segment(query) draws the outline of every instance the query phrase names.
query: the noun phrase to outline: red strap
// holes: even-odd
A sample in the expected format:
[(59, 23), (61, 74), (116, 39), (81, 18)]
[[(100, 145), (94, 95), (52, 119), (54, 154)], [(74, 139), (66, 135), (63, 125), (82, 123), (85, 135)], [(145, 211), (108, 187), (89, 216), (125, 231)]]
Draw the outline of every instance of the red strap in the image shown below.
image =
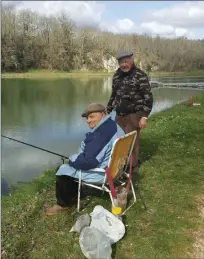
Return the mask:
[(126, 193), (128, 194), (130, 187), (130, 183), (132, 179), (132, 170), (133, 158), (131, 155), (129, 165), (129, 178), (126, 188)]
[[(105, 167), (105, 172), (107, 177), (108, 183), (109, 184), (111, 193), (113, 198), (116, 199), (117, 197), (115, 189), (113, 184), (112, 177), (110, 173), (110, 171), (108, 167), (106, 169)], [(129, 163), (129, 178), (126, 188), (126, 193), (128, 194), (130, 187), (130, 183), (132, 179), (132, 170), (133, 158), (131, 155)]]
[(112, 197), (115, 199), (117, 198), (116, 192), (113, 184), (112, 177), (110, 173), (110, 169), (107, 167), (105, 170), (106, 175), (108, 180), (108, 182), (110, 189)]

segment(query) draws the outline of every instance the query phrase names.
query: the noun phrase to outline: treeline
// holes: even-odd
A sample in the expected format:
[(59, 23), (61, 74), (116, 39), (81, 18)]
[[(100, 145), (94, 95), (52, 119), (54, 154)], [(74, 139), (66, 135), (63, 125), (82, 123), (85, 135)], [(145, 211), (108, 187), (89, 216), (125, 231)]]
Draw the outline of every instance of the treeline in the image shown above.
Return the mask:
[(17, 11), (14, 7), (8, 6), (2, 6), (1, 27), (2, 34), (1, 39), (1, 65), (2, 71), (25, 71), (29, 69), (44, 69), (68, 71), (81, 69), (104, 70), (104, 61), (114, 56), (119, 49), (131, 49), (136, 55), (136, 63), (142, 65), (143, 69), (149, 71), (153, 70), (166, 71), (187, 71), (204, 69), (204, 44), (203, 40), (190, 40), (183, 38), (168, 39), (146, 35), (128, 34), (115, 34), (88, 27), (77, 27), (64, 12), (59, 15), (47, 17), (27, 10)]

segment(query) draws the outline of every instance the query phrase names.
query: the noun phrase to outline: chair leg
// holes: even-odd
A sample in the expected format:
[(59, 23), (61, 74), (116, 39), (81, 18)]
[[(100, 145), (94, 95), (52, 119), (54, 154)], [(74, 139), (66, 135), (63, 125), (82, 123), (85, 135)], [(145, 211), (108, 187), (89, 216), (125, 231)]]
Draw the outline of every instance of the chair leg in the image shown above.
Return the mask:
[(133, 192), (134, 204), (136, 201), (136, 194), (134, 188), (134, 186), (131, 179), (131, 184), (132, 194)]
[(136, 202), (136, 196), (134, 188), (132, 181), (132, 179), (130, 182), (133, 195), (133, 203), (121, 214), (124, 215)]
[(80, 210), (80, 203), (81, 189), (81, 178), (82, 174), (81, 176), (81, 170), (79, 173), (79, 177), (78, 190), (78, 197), (77, 208), (77, 212), (81, 211)]
[(112, 193), (111, 192), (108, 188), (104, 186), (104, 187), (103, 191), (108, 192), (110, 197), (111, 201), (113, 207), (117, 206), (114, 202), (114, 198), (112, 197)]
[(109, 192), (109, 194), (111, 201), (113, 207), (117, 206), (116, 205), (114, 202), (111, 192)]

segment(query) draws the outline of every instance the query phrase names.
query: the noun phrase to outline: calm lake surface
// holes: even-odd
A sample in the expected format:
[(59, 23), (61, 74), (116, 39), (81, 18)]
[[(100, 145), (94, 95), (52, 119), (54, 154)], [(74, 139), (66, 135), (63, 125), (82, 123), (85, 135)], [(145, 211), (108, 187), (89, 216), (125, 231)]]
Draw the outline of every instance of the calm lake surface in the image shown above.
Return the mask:
[[(73, 153), (77, 152), (80, 142), (84, 138), (84, 134), (88, 129), (80, 115), (89, 102), (98, 102), (105, 105), (109, 98), (111, 91), (111, 77), (102, 77), (100, 78), (86, 78), (76, 79), (74, 78), (45, 80), (31, 79), (2, 79), (2, 105), (1, 109), (2, 115), (2, 134), (52, 151), (58, 153), (68, 156)], [(4, 186), (21, 182), (30, 181), (37, 176), (41, 174), (44, 169), (51, 167), (56, 167), (61, 161), (59, 157), (13, 141), (1, 138), (2, 148), (2, 175)], [(154, 101), (154, 105), (152, 113), (158, 112), (174, 105), (188, 99), (191, 95), (194, 96), (198, 95), (203, 90), (184, 88), (180, 89), (176, 88), (153, 88)], [(179, 82), (203, 82), (204, 86), (204, 78), (188, 78), (179, 78)], [(178, 78), (166, 78), (169, 83), (178, 82)], [(160, 80), (158, 78), (153, 80)]]

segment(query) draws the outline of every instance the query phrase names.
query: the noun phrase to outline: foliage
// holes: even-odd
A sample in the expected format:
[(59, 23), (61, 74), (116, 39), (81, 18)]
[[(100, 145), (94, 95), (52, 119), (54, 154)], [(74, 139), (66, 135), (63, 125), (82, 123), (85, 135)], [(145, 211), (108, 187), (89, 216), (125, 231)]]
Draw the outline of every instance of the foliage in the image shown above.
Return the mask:
[(76, 70), (105, 70), (103, 61), (115, 55), (119, 48), (131, 49), (136, 55), (136, 59), (137, 65), (141, 65), (147, 72), (156, 70), (173, 72), (174, 71), (183, 71), (200, 70), (204, 69), (204, 45), (202, 40), (189, 40), (185, 38), (180, 38), (168, 39), (146, 35), (128, 34), (116, 34), (89, 27), (76, 27), (66, 14), (62, 13), (56, 16), (43, 16), (27, 10), (16, 11), (14, 6), (2, 6), (2, 54), (1, 63), (2, 71), (22, 72), (31, 69), (43, 69), (67, 71)]

